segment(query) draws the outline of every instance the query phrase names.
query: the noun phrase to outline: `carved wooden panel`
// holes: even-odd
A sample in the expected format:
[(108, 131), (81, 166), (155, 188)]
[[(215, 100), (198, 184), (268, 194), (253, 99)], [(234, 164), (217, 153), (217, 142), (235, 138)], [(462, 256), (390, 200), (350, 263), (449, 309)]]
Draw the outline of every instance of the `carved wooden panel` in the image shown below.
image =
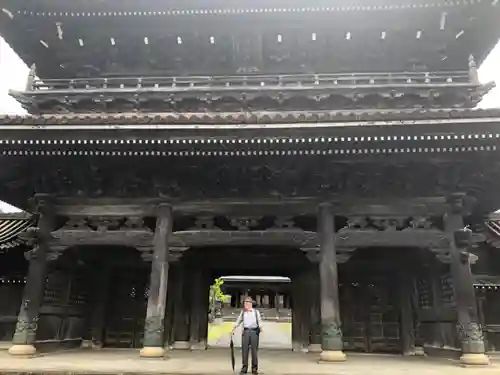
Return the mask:
[(439, 280), (440, 284), (441, 298), (441, 303), (445, 305), (455, 305), (454, 290), (453, 281), (452, 276), (450, 272), (448, 272), (444, 274), (441, 274)]
[(432, 308), (433, 304), (432, 286), (427, 278), (419, 278), (416, 282), (417, 293), (418, 303), (419, 308), (424, 309), (428, 309)]

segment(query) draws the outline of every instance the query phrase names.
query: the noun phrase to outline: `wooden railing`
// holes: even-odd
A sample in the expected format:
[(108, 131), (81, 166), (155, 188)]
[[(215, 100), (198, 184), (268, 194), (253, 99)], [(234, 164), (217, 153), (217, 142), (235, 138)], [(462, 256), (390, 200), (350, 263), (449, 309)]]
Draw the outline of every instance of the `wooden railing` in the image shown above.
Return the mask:
[(302, 86), (317, 87), (334, 85), (345, 86), (374, 85), (401, 85), (469, 83), (469, 76), (467, 71), (454, 71), (437, 73), (423, 72), (377, 73), (337, 74), (306, 74), (284, 75), (261, 75), (207, 76), (171, 77), (110, 77), (63, 79), (33, 80), (32, 87), (28, 87), (26, 91), (59, 90), (115, 90), (176, 88), (181, 89), (197, 88), (202, 89), (217, 89), (254, 88), (274, 86), (286, 88), (298, 88)]

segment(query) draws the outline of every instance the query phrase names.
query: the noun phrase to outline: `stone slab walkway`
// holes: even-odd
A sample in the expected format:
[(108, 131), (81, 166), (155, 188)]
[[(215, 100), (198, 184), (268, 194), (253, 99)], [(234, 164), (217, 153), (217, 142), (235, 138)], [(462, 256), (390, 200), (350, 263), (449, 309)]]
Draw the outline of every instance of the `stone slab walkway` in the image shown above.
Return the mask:
[[(263, 326), (263, 333), (260, 338), (259, 347), (262, 349), (292, 349), (291, 330), (291, 324), (289, 323), (270, 322), (266, 321)], [(220, 347), (225, 348), (229, 347), (231, 332), (234, 323), (230, 322), (225, 322), (219, 326), (209, 325), (208, 346), (211, 347)], [(241, 347), (241, 325), (235, 332), (233, 340), (236, 347)]]
[[(103, 350), (97, 351), (89, 349), (48, 354), (33, 358), (12, 358), (5, 352), (0, 352), (0, 374), (6, 374), (83, 375), (121, 374), (126, 375), (138, 374), (151, 375), (163, 374), (178, 375), (215, 375), (232, 374), (228, 349), (212, 349), (200, 352), (180, 351), (168, 351), (169, 359), (141, 359), (137, 350)], [(317, 355), (280, 350), (261, 350), (260, 355), (260, 372), (264, 375), (409, 375), (421, 375), (500, 374), (500, 366), (494, 364), (485, 368), (461, 368), (456, 361), (428, 358), (375, 355), (349, 354), (347, 362), (338, 364), (316, 364)], [(239, 366), (240, 354), (237, 350), (237, 366)]]

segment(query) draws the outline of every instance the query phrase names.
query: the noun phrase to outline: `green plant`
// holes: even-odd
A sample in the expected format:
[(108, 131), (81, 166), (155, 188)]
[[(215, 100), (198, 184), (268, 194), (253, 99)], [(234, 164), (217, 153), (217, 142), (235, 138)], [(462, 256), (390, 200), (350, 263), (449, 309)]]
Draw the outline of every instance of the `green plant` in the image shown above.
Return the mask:
[(222, 279), (218, 278), (213, 281), (215, 282), (210, 286), (210, 302), (211, 306), (214, 303), (219, 301), (223, 303), (228, 302), (232, 296), (224, 294), (222, 290), (222, 286), (224, 282)]

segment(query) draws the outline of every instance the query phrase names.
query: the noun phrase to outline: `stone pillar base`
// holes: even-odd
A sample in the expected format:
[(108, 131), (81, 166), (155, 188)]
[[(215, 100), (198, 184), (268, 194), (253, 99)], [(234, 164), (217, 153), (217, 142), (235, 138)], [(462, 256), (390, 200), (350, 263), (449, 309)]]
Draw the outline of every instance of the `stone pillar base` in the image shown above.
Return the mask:
[(173, 349), (176, 350), (189, 350), (191, 349), (191, 345), (189, 341), (175, 341), (173, 345)]
[(140, 351), (140, 356), (146, 358), (160, 358), (164, 357), (165, 351), (163, 347), (143, 347)]
[(302, 345), (298, 342), (292, 342), (292, 351), (297, 352), (301, 351)]
[(320, 355), (319, 359), (319, 363), (326, 363), (341, 362), (345, 362), (347, 358), (343, 351), (337, 351), (323, 350)]
[(191, 350), (198, 351), (202, 351), (207, 349), (207, 345), (206, 341), (201, 341), (199, 342), (193, 343), (191, 346)]
[(322, 351), (321, 344), (310, 344), (308, 348), (308, 352), (311, 353), (321, 353)]
[(15, 356), (32, 356), (36, 354), (36, 348), (32, 345), (12, 345), (8, 350), (8, 354)]
[(93, 349), (95, 345), (92, 340), (82, 340), (81, 344), (81, 348), (84, 349)]
[(414, 356), (426, 356), (426, 354), (424, 348), (425, 347), (420, 346), (416, 346), (413, 353)]
[(487, 366), (491, 363), (489, 358), (486, 354), (482, 353), (465, 353), (461, 355), (460, 360), (460, 364), (463, 366)]

